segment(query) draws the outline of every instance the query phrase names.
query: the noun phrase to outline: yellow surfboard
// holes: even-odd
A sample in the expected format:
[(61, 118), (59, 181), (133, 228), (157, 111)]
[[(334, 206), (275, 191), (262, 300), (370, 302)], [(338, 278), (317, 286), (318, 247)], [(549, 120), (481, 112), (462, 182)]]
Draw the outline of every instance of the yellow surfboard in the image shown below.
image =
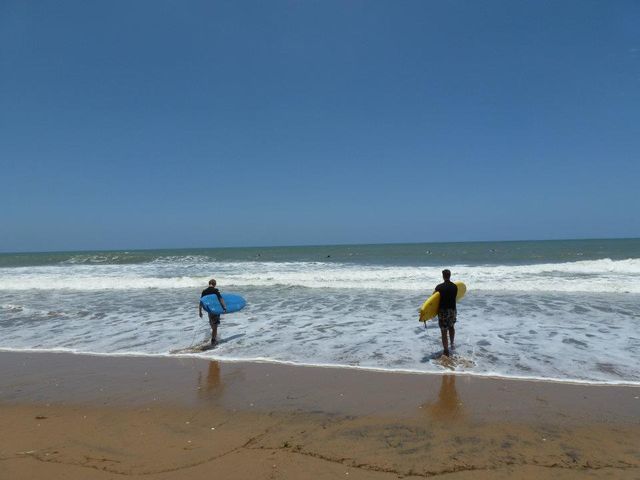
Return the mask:
[[(428, 298), (423, 304), (420, 309), (420, 314), (419, 321), (424, 322), (428, 320), (437, 316), (439, 306), (440, 298), (440, 292), (436, 292)], [(457, 301), (461, 300), (464, 296), (466, 292), (466, 285), (462, 282), (458, 281), (453, 283), (457, 284), (458, 290), (456, 298)]]

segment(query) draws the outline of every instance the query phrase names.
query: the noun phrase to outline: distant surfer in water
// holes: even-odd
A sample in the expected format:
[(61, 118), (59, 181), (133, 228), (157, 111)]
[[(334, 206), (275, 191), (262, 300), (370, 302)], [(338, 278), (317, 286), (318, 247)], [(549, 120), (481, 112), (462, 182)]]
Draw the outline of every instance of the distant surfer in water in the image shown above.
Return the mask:
[[(216, 295), (219, 302), (222, 307), (224, 312), (226, 312), (226, 306), (223, 298), (220, 292), (216, 287), (216, 282), (215, 278), (208, 281), (209, 286), (202, 291), (201, 298), (208, 295)], [(207, 312), (212, 332), (211, 344), (214, 345), (216, 342), (218, 325), (220, 324), (220, 314), (211, 313)], [(202, 318), (203, 314), (202, 310), (203, 310), (201, 302), (199, 305), (199, 317)]]
[(435, 292), (440, 292), (440, 297), (438, 313), (438, 322), (441, 330), (442, 342), (445, 356), (450, 356), (447, 332), (450, 339), (450, 345), (453, 350), (454, 346), (455, 328), (454, 326), (457, 318), (456, 302), (456, 298), (458, 291), (457, 285), (450, 281), (451, 274), (450, 270), (446, 269), (442, 271), (444, 282), (435, 287)]

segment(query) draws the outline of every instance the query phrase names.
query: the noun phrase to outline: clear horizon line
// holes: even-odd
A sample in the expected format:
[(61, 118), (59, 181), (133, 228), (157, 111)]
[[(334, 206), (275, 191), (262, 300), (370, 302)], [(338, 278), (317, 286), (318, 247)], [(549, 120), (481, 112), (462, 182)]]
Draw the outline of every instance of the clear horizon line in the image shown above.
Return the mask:
[(505, 240), (475, 240), (407, 242), (352, 243), (306, 244), (257, 245), (219, 246), (164, 247), (142, 248), (87, 249), (51, 250), (40, 251), (36, 250), (12, 251), (0, 251), (0, 255), (27, 254), (54, 254), (77, 253), (106, 252), (129, 252), (127, 251), (147, 252), (165, 250), (205, 250), (228, 249), (263, 248), (292, 248), (362, 246), (405, 245), (440, 244), (501, 243), (536, 242), (588, 241), (609, 240), (640, 240), (640, 237), (628, 237), (623, 237), (564, 238), (546, 239), (527, 239)]

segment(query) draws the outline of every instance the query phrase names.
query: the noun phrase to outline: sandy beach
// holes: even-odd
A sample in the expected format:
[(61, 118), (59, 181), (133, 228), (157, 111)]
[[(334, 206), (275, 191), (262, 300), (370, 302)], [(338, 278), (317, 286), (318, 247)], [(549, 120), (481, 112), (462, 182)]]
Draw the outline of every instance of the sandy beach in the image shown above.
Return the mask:
[(253, 363), (223, 363), (194, 358), (109, 357), (52, 353), (0, 353), (0, 479), (33, 479), (190, 478), (259, 479), (338, 478), (379, 479), (439, 477), (446, 478), (638, 478), (640, 474), (640, 388), (627, 386), (599, 386), (483, 378), (459, 375), (424, 375)]
[(0, 439), (0, 480), (425, 480), (640, 479), (640, 127), (640, 0), (598, 1), (350, 1), (338, 0), (62, 2), (0, 1), (0, 172)]

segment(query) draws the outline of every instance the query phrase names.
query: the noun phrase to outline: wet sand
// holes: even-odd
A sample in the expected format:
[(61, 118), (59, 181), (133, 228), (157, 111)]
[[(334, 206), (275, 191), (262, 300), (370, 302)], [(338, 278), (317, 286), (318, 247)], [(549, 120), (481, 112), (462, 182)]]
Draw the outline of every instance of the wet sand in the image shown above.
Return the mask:
[(66, 354), (0, 352), (0, 479), (114, 479), (119, 478), (262, 479), (339, 478), (376, 479), (442, 477), (455, 479), (532, 478), (640, 478), (640, 388), (627, 386), (596, 386), (483, 378), (457, 375), (422, 375), (249, 363), (224, 363), (192, 358), (103, 357)]

